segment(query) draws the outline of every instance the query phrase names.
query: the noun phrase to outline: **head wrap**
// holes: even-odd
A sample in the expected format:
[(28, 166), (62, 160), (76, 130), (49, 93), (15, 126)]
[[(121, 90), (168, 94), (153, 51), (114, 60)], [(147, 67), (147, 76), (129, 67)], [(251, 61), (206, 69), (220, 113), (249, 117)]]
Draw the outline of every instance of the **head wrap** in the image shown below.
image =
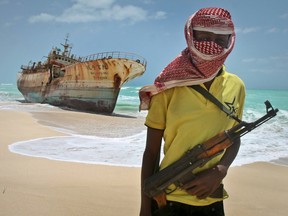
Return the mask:
[[(149, 108), (150, 101), (152, 96), (168, 89), (178, 86), (184, 86), (195, 85), (207, 82), (213, 79), (221, 68), (234, 46), (235, 38), (234, 25), (231, 19), (231, 15), (227, 10), (220, 8), (203, 8), (192, 15), (187, 21), (184, 30), (187, 46), (172, 62), (167, 65), (154, 81), (154, 85), (146, 86), (140, 89), (139, 93), (140, 101), (140, 110), (150, 109)], [(217, 34), (231, 35), (229, 43), (227, 48), (223, 48), (213, 42), (198, 42), (193, 39), (193, 30), (210, 32)]]

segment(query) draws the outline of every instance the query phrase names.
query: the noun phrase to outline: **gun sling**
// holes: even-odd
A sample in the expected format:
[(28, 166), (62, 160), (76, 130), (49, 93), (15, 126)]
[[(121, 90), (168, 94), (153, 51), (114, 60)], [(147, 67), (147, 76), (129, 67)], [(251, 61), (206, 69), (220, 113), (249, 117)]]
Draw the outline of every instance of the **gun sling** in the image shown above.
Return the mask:
[(235, 120), (240, 123), (242, 121), (234, 115), (232, 111), (229, 110), (216, 98), (208, 91), (199, 85), (192, 85), (194, 86), (189, 86), (201, 94), (212, 102), (217, 106), (225, 113), (230, 117), (234, 119)]

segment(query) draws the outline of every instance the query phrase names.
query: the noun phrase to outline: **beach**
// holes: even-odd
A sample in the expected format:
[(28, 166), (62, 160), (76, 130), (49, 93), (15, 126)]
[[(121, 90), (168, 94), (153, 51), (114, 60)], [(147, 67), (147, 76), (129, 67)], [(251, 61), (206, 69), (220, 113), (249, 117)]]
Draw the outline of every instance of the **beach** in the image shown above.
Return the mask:
[[(57, 137), (66, 136), (70, 129), (85, 135), (105, 136), (120, 138), (145, 130), (144, 118), (121, 115), (108, 116), (63, 110), (44, 112), (30, 112), (10, 110), (0, 110), (0, 141), (0, 216), (69, 216), (73, 215), (90, 216), (102, 216), (118, 215), (133, 216), (138, 215), (140, 203), (140, 167), (117, 166), (69, 162), (57, 160), (51, 160), (40, 157), (31, 157), (13, 153), (7, 147), (16, 142), (46, 137)], [(264, 162), (254, 163), (230, 168), (228, 175), (224, 180), (225, 187), (231, 196), (225, 202), (226, 215), (231, 216), (245, 215), (278, 216), (286, 216), (288, 211), (286, 203), (288, 196), (288, 166), (280, 165)], [(56, 130), (62, 127), (66, 130)]]

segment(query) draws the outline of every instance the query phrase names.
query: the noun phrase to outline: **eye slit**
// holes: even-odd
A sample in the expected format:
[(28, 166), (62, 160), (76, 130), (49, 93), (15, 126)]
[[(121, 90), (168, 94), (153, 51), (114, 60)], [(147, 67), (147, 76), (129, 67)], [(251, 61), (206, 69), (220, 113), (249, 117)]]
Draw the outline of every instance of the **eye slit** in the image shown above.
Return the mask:
[(195, 39), (198, 41), (209, 41), (211, 40), (207, 37), (196, 37)]
[(220, 45), (226, 44), (224, 43), (226, 42), (222, 39), (216, 39), (215, 42), (216, 43)]
[(216, 39), (215, 42), (216, 43), (221, 46), (225, 48), (227, 45), (227, 40), (221, 39)]

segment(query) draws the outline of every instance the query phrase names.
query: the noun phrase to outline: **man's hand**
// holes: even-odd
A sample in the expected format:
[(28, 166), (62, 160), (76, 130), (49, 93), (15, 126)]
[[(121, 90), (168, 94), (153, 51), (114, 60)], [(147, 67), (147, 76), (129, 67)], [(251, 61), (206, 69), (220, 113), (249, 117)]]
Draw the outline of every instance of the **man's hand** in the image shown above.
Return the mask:
[(191, 181), (183, 186), (182, 189), (187, 191), (187, 193), (188, 193), (195, 196), (200, 199), (203, 199), (207, 197), (213, 193), (220, 185), (224, 177), (226, 176), (228, 168), (222, 165), (217, 165), (217, 166), (199, 173), (200, 174), (196, 174), (196, 178)]
[(191, 181), (183, 186), (182, 189), (187, 191), (189, 194), (197, 196), (197, 198), (202, 199), (206, 198), (207, 197), (213, 193), (219, 186), (226, 175), (227, 175), (228, 169), (237, 155), (240, 145), (241, 141), (240, 138), (234, 141), (233, 145), (232, 145), (228, 148), (226, 150), (224, 154), (218, 164), (214, 167), (210, 169), (208, 169), (198, 174), (196, 174), (196, 178)]

